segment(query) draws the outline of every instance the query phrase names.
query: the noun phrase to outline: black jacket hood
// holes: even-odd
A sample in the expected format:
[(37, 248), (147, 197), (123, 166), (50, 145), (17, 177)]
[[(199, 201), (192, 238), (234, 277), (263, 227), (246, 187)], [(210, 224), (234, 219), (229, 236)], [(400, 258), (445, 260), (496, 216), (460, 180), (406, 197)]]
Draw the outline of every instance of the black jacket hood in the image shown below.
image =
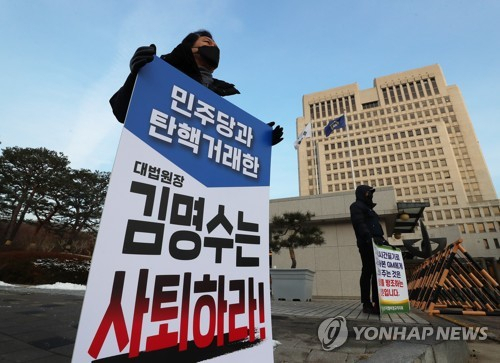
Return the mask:
[(173, 49), (171, 53), (163, 55), (160, 58), (167, 62), (174, 67), (196, 81), (201, 83), (201, 76), (190, 47), (187, 45), (182, 43)]
[(355, 193), (356, 199), (357, 200), (361, 201), (366, 204), (371, 208), (373, 208), (376, 204), (371, 200), (366, 198), (366, 192), (370, 191), (374, 193), (376, 189), (368, 185), (359, 185), (356, 189)]

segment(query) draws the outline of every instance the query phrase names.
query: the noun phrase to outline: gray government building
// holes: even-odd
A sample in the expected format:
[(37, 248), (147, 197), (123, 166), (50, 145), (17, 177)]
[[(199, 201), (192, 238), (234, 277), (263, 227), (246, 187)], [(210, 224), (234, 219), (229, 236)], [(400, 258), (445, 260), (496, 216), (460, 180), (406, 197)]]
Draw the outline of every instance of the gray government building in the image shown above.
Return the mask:
[[(404, 241), (413, 241), (413, 247), (418, 248), (423, 229), (427, 231), (433, 246), (462, 239), (464, 248), (474, 257), (492, 263), (500, 258), (500, 204), (462, 95), (457, 85), (447, 85), (441, 66), (433, 65), (373, 79), (374, 87), (361, 91), (356, 83), (309, 94), (303, 96), (303, 116), (296, 119), (297, 135), (310, 123), (312, 128), (312, 136), (304, 139), (297, 150), (299, 187), (300, 197), (270, 200), (270, 217), (284, 212), (307, 211), (314, 213), (313, 221), (319, 225), (324, 233), (327, 244), (296, 250), (297, 267), (314, 270), (313, 297), (359, 297), (359, 279), (361, 263), (349, 217), (349, 206), (354, 200), (354, 190), (357, 185), (368, 184), (377, 188), (374, 199), (390, 244), (404, 248)], [(347, 117), (347, 128), (334, 130), (330, 137), (325, 137), (324, 128), (330, 120), (343, 114)], [(291, 267), (287, 250), (272, 255), (272, 267), (280, 269)], [(400, 218), (404, 213), (411, 218)]]

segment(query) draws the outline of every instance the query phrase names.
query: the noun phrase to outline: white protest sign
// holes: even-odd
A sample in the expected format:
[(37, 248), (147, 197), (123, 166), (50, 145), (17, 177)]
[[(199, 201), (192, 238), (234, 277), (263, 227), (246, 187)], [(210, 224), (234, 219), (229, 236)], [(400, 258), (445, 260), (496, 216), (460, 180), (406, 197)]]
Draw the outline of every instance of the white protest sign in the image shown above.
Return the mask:
[(142, 68), (137, 79), (117, 153), (93, 257), (72, 362), (109, 362), (135, 360), (146, 362), (172, 361), (249, 362), (273, 360), (268, 258), (269, 184), (272, 129), (156, 57), (153, 62)]
[(401, 251), (388, 246), (379, 246), (373, 243), (374, 254), (376, 267), (380, 312), (385, 314), (396, 313), (402, 313), (409, 312), (410, 308), (407, 283), (404, 264)]

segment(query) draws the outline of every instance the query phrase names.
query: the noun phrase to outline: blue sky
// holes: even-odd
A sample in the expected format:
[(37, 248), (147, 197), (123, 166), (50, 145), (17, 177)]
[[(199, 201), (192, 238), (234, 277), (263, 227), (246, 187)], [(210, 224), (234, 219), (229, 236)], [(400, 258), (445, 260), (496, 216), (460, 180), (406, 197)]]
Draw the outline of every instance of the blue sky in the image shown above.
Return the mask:
[(298, 196), (297, 156), (294, 147), (296, 118), (302, 116), (302, 95), (357, 82), (361, 89), (372, 88), (374, 78), (438, 63), (442, 67), (447, 83), (458, 85), (464, 98), (497, 192), (500, 191), (500, 94), (497, 90), (500, 84), (500, 28), (498, 24), (500, 0), (352, 0), (288, 1), (268, 0), (160, 0), (93, 0), (81, 1), (59, 0), (0, 0), (0, 33), (2, 48), (0, 60), (0, 147), (44, 147), (66, 154), (73, 168), (111, 171), (122, 127), (112, 115), (108, 100), (121, 85), (129, 72), (128, 65), (130, 58), (138, 46), (155, 43), (159, 54), (169, 53), (187, 33), (202, 28), (210, 29), (221, 50), (221, 63), (213, 76), (235, 84), (242, 93), (227, 99), (264, 122), (275, 121), (285, 128), (285, 140), (273, 148), (271, 187), (271, 198)]

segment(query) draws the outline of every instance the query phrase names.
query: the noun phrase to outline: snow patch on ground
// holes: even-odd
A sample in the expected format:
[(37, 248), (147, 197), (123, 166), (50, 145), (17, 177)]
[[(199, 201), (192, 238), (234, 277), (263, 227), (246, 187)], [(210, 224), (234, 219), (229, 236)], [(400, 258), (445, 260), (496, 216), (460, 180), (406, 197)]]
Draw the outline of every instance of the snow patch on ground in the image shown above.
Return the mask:
[(33, 286), (34, 288), (45, 289), (50, 289), (69, 290), (86, 290), (86, 286), (84, 285), (75, 284), (71, 283), (66, 283), (58, 282), (54, 284), (41, 285), (37, 285)]
[[(64, 290), (75, 290), (82, 291), (86, 290), (86, 286), (77, 284), (68, 283), (56, 282), (58, 283), (43, 285), (35, 285), (29, 286), (29, 287), (41, 289)], [(20, 287), (28, 287), (24, 285), (22, 286), (10, 284), (0, 281), (0, 286), (13, 287), (19, 286)]]

